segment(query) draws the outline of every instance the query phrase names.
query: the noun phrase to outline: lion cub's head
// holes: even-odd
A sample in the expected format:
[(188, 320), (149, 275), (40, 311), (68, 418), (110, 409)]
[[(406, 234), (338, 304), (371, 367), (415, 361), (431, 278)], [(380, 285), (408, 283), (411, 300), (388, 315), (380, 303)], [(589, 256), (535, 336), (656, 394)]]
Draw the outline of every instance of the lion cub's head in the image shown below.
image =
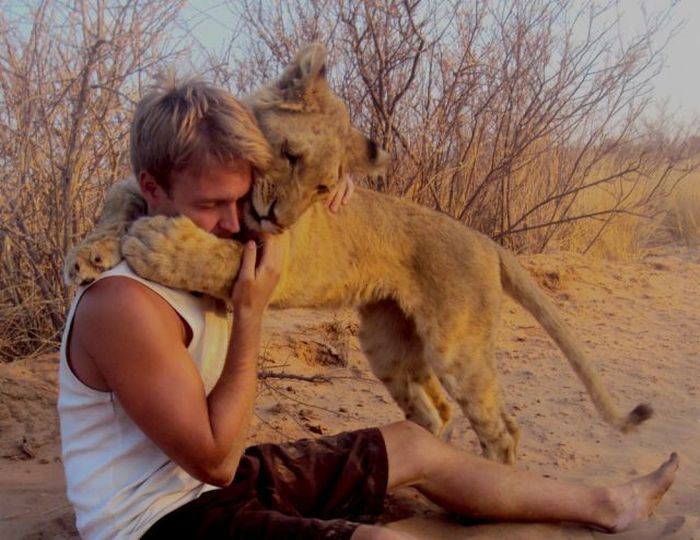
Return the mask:
[(343, 174), (380, 174), (388, 161), (388, 154), (352, 126), (345, 104), (332, 93), (325, 78), (326, 64), (326, 51), (320, 44), (312, 44), (300, 50), (278, 80), (261, 88), (247, 100), (273, 150), (273, 157), (270, 167), (255, 179), (252, 195), (252, 205), (246, 217), (246, 225), (252, 229), (276, 233), (292, 225), (312, 203), (322, 200)]

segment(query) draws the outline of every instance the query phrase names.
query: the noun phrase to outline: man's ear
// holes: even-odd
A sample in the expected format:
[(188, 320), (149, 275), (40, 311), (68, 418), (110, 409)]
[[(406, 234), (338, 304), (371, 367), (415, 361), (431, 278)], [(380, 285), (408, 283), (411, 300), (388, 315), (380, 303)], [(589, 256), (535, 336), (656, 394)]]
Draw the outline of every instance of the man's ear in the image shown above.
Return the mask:
[(313, 101), (317, 96), (318, 92), (328, 87), (325, 79), (326, 67), (326, 54), (325, 47), (319, 43), (313, 43), (300, 49), (275, 84), (282, 101), (278, 106), (290, 110), (307, 110), (309, 106), (313, 107)]
[(164, 198), (168, 197), (168, 195), (164, 188), (158, 183), (153, 175), (146, 171), (141, 171), (139, 174), (138, 181), (141, 193), (147, 203), (149, 209), (157, 208), (161, 205)]
[(350, 136), (346, 150), (346, 168), (349, 173), (355, 173), (371, 175), (382, 175), (385, 171), (389, 161), (389, 154), (370, 139), (363, 134), (356, 128), (351, 128), (350, 132)]

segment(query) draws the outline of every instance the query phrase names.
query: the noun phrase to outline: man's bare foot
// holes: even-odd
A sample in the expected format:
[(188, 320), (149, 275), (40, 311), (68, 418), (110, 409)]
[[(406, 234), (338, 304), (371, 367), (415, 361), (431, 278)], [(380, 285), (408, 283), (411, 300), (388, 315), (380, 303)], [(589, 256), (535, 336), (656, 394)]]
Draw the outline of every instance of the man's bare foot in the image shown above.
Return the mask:
[(610, 517), (601, 523), (609, 532), (619, 532), (626, 529), (635, 523), (650, 516), (672, 483), (679, 465), (678, 455), (674, 451), (668, 460), (655, 471), (645, 476), (636, 479), (622, 485), (604, 489)]

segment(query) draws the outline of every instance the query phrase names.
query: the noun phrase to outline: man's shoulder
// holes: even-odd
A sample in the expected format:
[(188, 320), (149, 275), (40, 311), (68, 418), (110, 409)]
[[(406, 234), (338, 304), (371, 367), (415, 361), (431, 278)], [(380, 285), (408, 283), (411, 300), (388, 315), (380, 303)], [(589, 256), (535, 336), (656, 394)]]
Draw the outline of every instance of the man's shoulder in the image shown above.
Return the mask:
[(79, 304), (78, 309), (86, 306), (101, 311), (112, 311), (108, 308), (117, 306), (129, 309), (139, 306), (143, 303), (147, 303), (159, 297), (145, 285), (134, 279), (124, 276), (107, 276), (91, 285), (83, 294)]
[(84, 292), (76, 309), (76, 323), (80, 326), (104, 327), (105, 325), (126, 324), (130, 326), (158, 318), (177, 318), (176, 314), (169, 305), (162, 297), (145, 285), (136, 280), (122, 276), (112, 276), (101, 279), (92, 285)]

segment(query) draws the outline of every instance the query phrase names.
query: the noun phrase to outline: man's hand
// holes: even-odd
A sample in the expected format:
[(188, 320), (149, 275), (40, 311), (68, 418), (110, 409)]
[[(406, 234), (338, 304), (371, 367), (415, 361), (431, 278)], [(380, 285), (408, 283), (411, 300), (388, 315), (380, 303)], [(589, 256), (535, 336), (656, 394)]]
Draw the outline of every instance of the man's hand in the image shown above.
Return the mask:
[(341, 206), (347, 204), (355, 188), (354, 183), (351, 177), (346, 175), (340, 179), (334, 188), (330, 192), (328, 196), (327, 203), (328, 208), (334, 213), (337, 213)]
[(240, 270), (232, 291), (232, 300), (234, 312), (237, 317), (246, 316), (261, 317), (271, 298), (280, 276), (283, 258), (283, 250), (280, 238), (273, 235), (266, 235), (263, 239), (260, 259), (256, 266), (257, 248), (254, 240), (246, 243), (241, 262)]

